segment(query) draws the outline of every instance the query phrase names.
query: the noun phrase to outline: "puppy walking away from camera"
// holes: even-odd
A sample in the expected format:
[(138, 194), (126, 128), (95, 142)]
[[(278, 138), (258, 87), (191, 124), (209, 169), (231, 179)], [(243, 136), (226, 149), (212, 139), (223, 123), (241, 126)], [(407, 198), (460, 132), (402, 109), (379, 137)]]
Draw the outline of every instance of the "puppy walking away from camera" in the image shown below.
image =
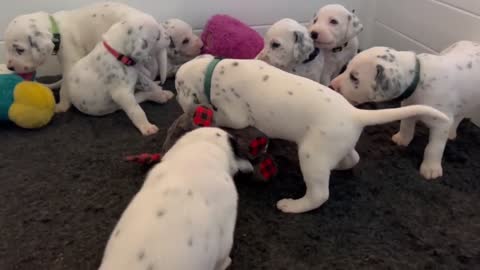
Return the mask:
[(283, 199), (276, 204), (279, 209), (288, 213), (299, 213), (312, 210), (322, 205), (329, 197), (329, 181), (331, 169), (349, 169), (356, 165), (359, 160), (359, 156), (354, 147), (364, 127), (386, 123), (420, 115), (433, 118), (440, 123), (448, 122), (448, 118), (442, 113), (430, 107), (417, 105), (396, 109), (372, 111), (357, 109), (339, 94), (327, 87), (313, 81), (281, 70), (258, 60), (219, 60), (209, 56), (202, 56), (183, 65), (177, 73), (176, 85), (178, 92), (177, 99), (184, 111), (190, 111), (200, 104), (212, 104), (216, 110), (215, 115), (218, 126), (240, 129), (250, 126), (254, 127), (273, 139), (282, 139), (297, 143), (300, 165), (307, 188), (305, 196), (299, 199)]
[[(148, 59), (152, 51), (158, 50), (162, 40), (166, 36), (165, 31), (161, 25), (157, 23), (153, 17), (144, 14), (140, 16), (133, 17), (113, 25), (109, 31), (104, 35), (104, 40), (96, 46), (94, 50), (75, 64), (67, 75), (65, 80), (70, 100), (78, 110), (86, 114), (97, 116), (109, 114), (119, 109), (123, 109), (133, 123), (143, 135), (150, 135), (157, 132), (158, 128), (149, 122), (139, 103), (148, 100), (163, 104), (173, 97), (173, 92), (163, 90), (148, 78), (136, 63)], [(144, 90), (135, 92), (135, 86), (138, 82), (145, 85)]]
[[(153, 270), (158, 269), (181, 270), (225, 270), (232, 262), (229, 256), (232, 246), (237, 213), (237, 203), (238, 197), (232, 176), (238, 171), (250, 172), (253, 168), (249, 162), (235, 157), (235, 142), (227, 132), (217, 128), (200, 128), (186, 134), (166, 153), (161, 162), (149, 172), (141, 190), (137, 193), (122, 215), (108, 241), (102, 262), (99, 270)], [(185, 164), (189, 164), (189, 168), (185, 170)]]
[(423, 162), (421, 166), (421, 174), (427, 179), (434, 179), (443, 176), (442, 159), (445, 146), (449, 138), (452, 140), (456, 138), (458, 125), (465, 118), (475, 117), (475, 112), (480, 110), (480, 44), (467, 41), (461, 41), (451, 46), (439, 55), (423, 54), (417, 55), (413, 52), (401, 52), (390, 48), (378, 47), (364, 51), (352, 60), (345, 73), (337, 77), (332, 83), (332, 87), (353, 103), (358, 104), (369, 102), (401, 101), (403, 106), (422, 104), (436, 108), (446, 114), (452, 120), (448, 122), (439, 122), (427, 117), (419, 117), (402, 120), (400, 127), (400, 131), (393, 136), (393, 140), (397, 145), (408, 146), (414, 137), (416, 121), (422, 121), (430, 128), (430, 135), (429, 142), (425, 150)]

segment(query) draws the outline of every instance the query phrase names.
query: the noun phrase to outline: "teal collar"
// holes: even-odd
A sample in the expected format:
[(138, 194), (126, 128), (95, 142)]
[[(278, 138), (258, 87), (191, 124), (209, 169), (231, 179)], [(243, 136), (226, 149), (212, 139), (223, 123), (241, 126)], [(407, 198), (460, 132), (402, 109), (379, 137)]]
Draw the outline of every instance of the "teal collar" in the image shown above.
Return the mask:
[(218, 58), (216, 57), (208, 65), (204, 80), (204, 92), (207, 98), (209, 103), (211, 104), (211, 89), (213, 73), (215, 69), (219, 62), (223, 60), (222, 58)]
[(52, 39), (53, 45), (54, 43), (53, 55), (57, 55), (60, 48), (61, 41), (61, 37), (58, 25), (53, 16), (49, 15), (49, 19), (51, 24), (51, 31), (53, 35)]
[(421, 64), (419, 59), (417, 58), (419, 57), (414, 57), (416, 58), (415, 73), (414, 79), (407, 89), (398, 97), (393, 100), (395, 102), (401, 102), (411, 97), (417, 88), (420, 81), (421, 75), (420, 77), (421, 69)]

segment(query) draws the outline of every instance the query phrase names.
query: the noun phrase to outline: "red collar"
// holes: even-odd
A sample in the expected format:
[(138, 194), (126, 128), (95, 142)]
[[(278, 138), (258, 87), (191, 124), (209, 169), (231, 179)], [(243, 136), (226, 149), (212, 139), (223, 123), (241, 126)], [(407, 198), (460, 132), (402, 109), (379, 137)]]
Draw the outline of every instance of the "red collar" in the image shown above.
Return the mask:
[(132, 66), (136, 64), (136, 61), (129, 57), (122, 54), (121, 54), (114, 49), (105, 41), (103, 41), (103, 44), (104, 46), (107, 50), (110, 53), (119, 61), (123, 63), (124, 65), (128, 66)]

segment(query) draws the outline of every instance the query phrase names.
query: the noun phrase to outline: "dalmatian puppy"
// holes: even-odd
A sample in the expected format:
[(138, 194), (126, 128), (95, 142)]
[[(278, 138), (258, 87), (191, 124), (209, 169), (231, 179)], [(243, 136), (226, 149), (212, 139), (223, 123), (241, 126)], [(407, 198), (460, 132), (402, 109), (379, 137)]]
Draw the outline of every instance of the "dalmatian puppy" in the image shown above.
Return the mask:
[[(233, 137), (223, 130), (216, 128), (199, 128), (183, 136), (164, 156), (161, 163), (157, 164), (148, 174), (142, 187), (127, 207), (114, 229), (107, 244), (100, 270), (138, 270), (153, 269), (198, 270), (224, 270), (232, 263), (229, 255), (232, 247), (236, 220), (238, 195), (232, 177), (238, 171), (249, 172), (253, 169), (250, 163), (235, 156), (235, 145)], [(189, 169), (185, 170), (185, 164), (189, 164)]]
[(325, 6), (318, 11), (314, 17), (309, 28), (310, 34), (315, 43), (316, 47), (322, 49), (322, 53), (325, 57), (325, 61), (321, 80), (319, 81), (324, 85), (329, 85), (332, 79), (339, 75), (343, 67), (357, 54), (359, 47), (358, 34), (363, 30), (363, 26), (356, 15), (339, 4)]
[[(9, 23), (5, 32), (6, 60), (9, 69), (19, 74), (32, 73), (45, 63), (50, 54), (57, 55), (60, 63), (63, 75), (67, 74), (74, 64), (90, 52), (102, 39), (102, 35), (114, 24), (130, 17), (142, 16), (144, 13), (121, 3), (111, 2), (102, 2), (93, 4), (77, 9), (66, 11), (61, 11), (51, 14), (44, 12), (39, 12), (18, 16)], [(151, 74), (152, 77), (160, 76), (162, 83), (166, 80), (167, 64), (167, 53), (165, 48), (158, 52), (152, 53), (159, 64), (158, 69), (158, 74)], [(71, 104), (65, 88), (66, 81), (61, 81), (60, 100), (56, 107), (57, 112), (66, 112)]]
[[(434, 122), (445, 123), (449, 120), (444, 114), (428, 106), (419, 105), (393, 109), (371, 111), (356, 109), (341, 95), (325, 86), (306, 78), (289, 73), (257, 60), (214, 60), (213, 56), (202, 56), (183, 65), (177, 73), (176, 84), (178, 93), (177, 100), (184, 111), (192, 110), (199, 104), (211, 104), (218, 111), (214, 112), (218, 126), (240, 129), (250, 126), (258, 129), (270, 138), (286, 140), (297, 143), (300, 165), (307, 188), (305, 196), (297, 200), (285, 199), (279, 201), (276, 206), (285, 213), (300, 213), (315, 209), (323, 204), (329, 198), (329, 180), (331, 169), (349, 169), (356, 165), (360, 158), (355, 149), (355, 145), (364, 127), (381, 124), (417, 116), (431, 117)], [(207, 87), (211, 81), (211, 88)]]
[(324, 56), (320, 53), (320, 49), (315, 48), (313, 42), (307, 29), (303, 25), (292, 19), (286, 18), (274, 23), (265, 35), (264, 42), (265, 46), (256, 58), (264, 61), (276, 67), (288, 72), (311, 79), (317, 82), (320, 82), (324, 61)]
[(173, 19), (166, 20), (163, 24), (170, 38), (168, 50), (168, 70), (167, 77), (174, 77), (179, 67), (186, 62), (200, 55), (203, 44), (202, 40), (198, 36), (194, 34), (191, 26), (187, 23), (179, 19)]
[[(155, 21), (154, 17), (144, 14), (141, 16), (131, 17), (115, 24), (103, 36), (103, 40), (90, 53), (75, 64), (66, 76), (66, 84), (70, 100), (77, 109), (86, 114), (97, 116), (109, 114), (119, 109), (123, 109), (133, 123), (143, 135), (150, 135), (157, 132), (158, 128), (149, 122), (139, 103), (148, 100), (163, 104), (173, 97), (173, 92), (163, 90), (146, 76), (142, 66), (137, 66), (134, 62), (140, 62), (148, 58), (151, 52), (159, 49), (159, 41), (166, 36), (163, 27)], [(135, 92), (137, 81), (145, 86), (147, 90)]]
[(421, 174), (428, 179), (434, 179), (443, 175), (441, 162), (445, 146), (449, 138), (453, 140), (457, 135), (457, 127), (464, 118), (470, 118), (475, 116), (475, 111), (480, 109), (480, 77), (480, 44), (467, 41), (461, 41), (448, 48), (439, 55), (421, 54), (417, 56), (414, 52), (396, 51), (390, 48), (376, 47), (365, 51), (355, 57), (349, 65), (345, 73), (333, 80), (332, 87), (353, 103), (358, 104), (367, 102), (402, 101), (402, 106), (408, 106), (414, 104), (424, 104), (435, 108), (446, 114), (452, 120), (448, 122), (439, 122), (427, 117), (419, 117), (402, 120), (400, 127), (400, 131), (393, 136), (393, 140), (397, 145), (408, 146), (414, 136), (416, 121), (422, 121), (430, 128), (430, 137), (428, 145), (425, 150), (423, 162), (421, 166)]

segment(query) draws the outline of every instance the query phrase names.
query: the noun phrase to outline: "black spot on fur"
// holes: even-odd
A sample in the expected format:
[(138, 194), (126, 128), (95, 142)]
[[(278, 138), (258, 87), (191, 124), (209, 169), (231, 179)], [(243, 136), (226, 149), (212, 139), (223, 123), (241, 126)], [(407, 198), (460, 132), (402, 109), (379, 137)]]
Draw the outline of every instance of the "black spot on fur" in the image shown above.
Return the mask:
[(348, 21), (351, 21), (352, 17), (351, 15), (348, 15)]
[(327, 97), (325, 100), (328, 102), (331, 102), (331, 98)]
[(269, 75), (264, 75), (263, 77), (263, 81), (267, 81), (269, 79)]
[(159, 210), (158, 210), (156, 214), (159, 218), (164, 216), (166, 212), (164, 212), (166, 211), (161, 209)]
[(235, 61), (235, 62), (232, 63), (233, 66), (236, 67), (240, 64), (239, 63)]
[(141, 250), (138, 254), (137, 257), (139, 261), (142, 261), (144, 259), (145, 255), (145, 251)]
[(143, 24), (141, 27), (140, 25), (138, 29), (141, 30), (143, 29)]
[(457, 69), (461, 71), (463, 71), (463, 67), (462, 67), (459, 65), (457, 65)]
[(93, 13), (95, 14), (92, 14), (92, 16), (93, 18), (97, 17), (97, 14)]
[(473, 67), (473, 63), (471, 61), (467, 64), (467, 68), (470, 69)]
[(308, 159), (310, 158), (310, 154), (308, 152), (306, 155), (307, 160)]
[(131, 35), (133, 33), (133, 29), (131, 28), (129, 28), (127, 32), (128, 35)]
[(188, 241), (187, 245), (188, 243), (188, 246), (192, 247), (193, 245), (193, 237), (191, 237), (193, 236), (189, 237)]
[(114, 233), (114, 237), (118, 237), (120, 233), (120, 231), (118, 228), (117, 231)]
[(293, 95), (293, 92), (292, 91), (288, 91), (289, 96), (290, 95)]
[(144, 50), (148, 48), (148, 44), (147, 40), (143, 39), (142, 42), (142, 46), (140, 47)]
[(101, 60), (101, 56), (99, 54), (96, 58), (97, 61), (100, 61)]
[(190, 197), (194, 196), (193, 195), (193, 191), (192, 190), (188, 190), (187, 195)]

